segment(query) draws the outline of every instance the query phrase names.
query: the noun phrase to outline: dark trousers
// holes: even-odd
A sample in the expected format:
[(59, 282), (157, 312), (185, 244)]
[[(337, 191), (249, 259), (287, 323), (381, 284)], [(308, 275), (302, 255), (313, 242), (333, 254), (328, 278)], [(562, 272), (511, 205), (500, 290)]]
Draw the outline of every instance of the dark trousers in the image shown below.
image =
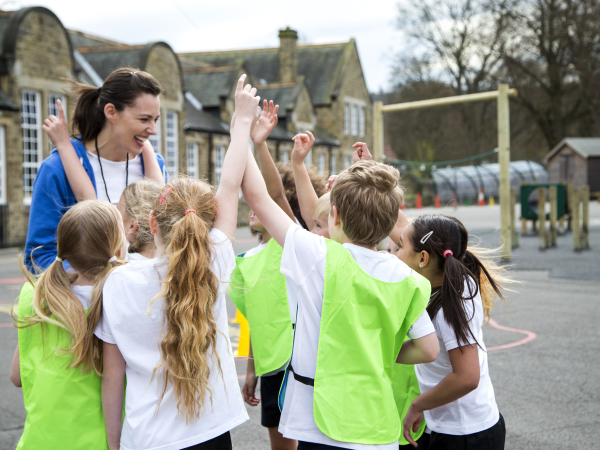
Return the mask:
[[(417, 449), (420, 450), (428, 450), (430, 434), (424, 433), (423, 434), (416, 442), (418, 445)], [(401, 449), (412, 450), (416, 448), (414, 447), (410, 443), (406, 445), (399, 445), (399, 449)]]
[(232, 450), (232, 445), (230, 433), (229, 431), (221, 435), (208, 441), (188, 447), (182, 450)]
[(322, 450), (331, 449), (342, 448), (340, 447), (336, 447), (323, 444), (307, 442), (302, 441), (298, 441), (298, 450)]
[(505, 423), (501, 414), (499, 420), (494, 426), (486, 430), (468, 435), (451, 435), (433, 432), (431, 433), (428, 450), (503, 450), (505, 443)]

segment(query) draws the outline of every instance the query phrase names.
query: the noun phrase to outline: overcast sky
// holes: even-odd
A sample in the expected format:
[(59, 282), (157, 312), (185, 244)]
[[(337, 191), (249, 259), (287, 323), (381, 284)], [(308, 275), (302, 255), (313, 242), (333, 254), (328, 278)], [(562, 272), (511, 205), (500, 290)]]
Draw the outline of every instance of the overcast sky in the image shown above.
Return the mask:
[(403, 47), (403, 37), (395, 27), (397, 0), (304, 0), (295, 2), (266, 0), (250, 1), (226, 0), (222, 1), (190, 0), (105, 0), (92, 2), (68, 0), (38, 0), (34, 2), (24, 1), (0, 1), (0, 9), (12, 10), (27, 6), (44, 6), (52, 10), (66, 27), (130, 44), (146, 43), (152, 41), (164, 41), (171, 45), (176, 52), (222, 50), (279, 46), (277, 31), (288, 26), (298, 31), (301, 43), (315, 44), (345, 42), (352, 38), (356, 39), (367, 84), (372, 93), (387, 88), (393, 55)]

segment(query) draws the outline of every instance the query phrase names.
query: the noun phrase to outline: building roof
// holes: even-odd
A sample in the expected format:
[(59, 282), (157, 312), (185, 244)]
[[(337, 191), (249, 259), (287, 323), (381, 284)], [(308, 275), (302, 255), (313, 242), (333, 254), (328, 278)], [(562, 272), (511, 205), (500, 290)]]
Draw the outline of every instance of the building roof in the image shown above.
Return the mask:
[(332, 146), (338, 147), (341, 145), (340, 141), (327, 131), (323, 128), (318, 125), (311, 131), (315, 137), (315, 145), (319, 145)]
[(600, 138), (565, 138), (548, 153), (544, 159), (545, 161), (549, 161), (554, 155), (566, 145), (579, 154), (584, 158), (593, 157), (600, 157)]
[(234, 64), (215, 67), (191, 67), (188, 65), (183, 71), (183, 76), (185, 89), (190, 92), (201, 102), (204, 107), (211, 108), (216, 108), (220, 106), (221, 102), (221, 97), (228, 97), (235, 86), (237, 75), (240, 69), (240, 64)]
[(186, 99), (185, 101), (186, 117), (185, 129), (188, 130), (222, 134), (229, 134), (228, 126), (203, 109), (198, 109), (193, 106), (190, 101)]
[(142, 53), (144, 49), (145, 45), (137, 45), (135, 46), (103, 46), (81, 47), (77, 49), (85, 58), (102, 79), (106, 79), (110, 73), (116, 69), (123, 67), (141, 68), (142, 64)]
[[(304, 77), (315, 106), (329, 105), (340, 89), (343, 72), (343, 68), (351, 50), (355, 45), (354, 39), (346, 43), (298, 46), (298, 74)], [(179, 55), (187, 59), (198, 61), (215, 66), (227, 66), (241, 61), (255, 80), (270, 84), (279, 82), (279, 69), (278, 48), (267, 48), (265, 49), (257, 49), (211, 52), (184, 53)]]
[(287, 118), (287, 114), (293, 110), (304, 85), (302, 84), (275, 84), (271, 85), (257, 85), (257, 95), (266, 100), (273, 100), (274, 104), (279, 105), (278, 117), (283, 119)]
[(71, 40), (73, 47), (76, 49), (83, 47), (95, 47), (118, 46), (126, 46), (126, 44), (86, 33), (80, 31), (68, 29), (69, 36)]

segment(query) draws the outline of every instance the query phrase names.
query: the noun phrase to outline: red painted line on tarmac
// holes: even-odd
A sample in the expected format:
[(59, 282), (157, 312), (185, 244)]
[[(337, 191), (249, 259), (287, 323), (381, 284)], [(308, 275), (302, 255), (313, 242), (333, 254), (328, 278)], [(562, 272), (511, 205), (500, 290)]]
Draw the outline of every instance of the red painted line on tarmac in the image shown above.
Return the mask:
[(238, 375), (238, 380), (241, 380), (246, 378), (246, 375)]
[(16, 278), (10, 278), (0, 279), (0, 284), (18, 284), (22, 283), (26, 281), (26, 278), (22, 277), (18, 277)]
[(14, 327), (13, 323), (0, 323), (0, 328), (3, 328)]
[(491, 351), (512, 348), (521, 345), (525, 344), (535, 339), (538, 336), (535, 332), (506, 327), (499, 324), (493, 319), (490, 318), (489, 323), (492, 327), (500, 330), (505, 331), (517, 333), (527, 335), (524, 339), (511, 343), (487, 348), (487, 352)]

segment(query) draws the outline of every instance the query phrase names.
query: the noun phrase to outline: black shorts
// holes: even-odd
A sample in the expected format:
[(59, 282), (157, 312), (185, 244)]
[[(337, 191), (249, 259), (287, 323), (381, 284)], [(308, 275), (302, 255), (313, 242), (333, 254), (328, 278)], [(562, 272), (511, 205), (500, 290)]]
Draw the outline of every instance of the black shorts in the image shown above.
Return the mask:
[(430, 435), (426, 433), (423, 433), (421, 437), (415, 441), (418, 445), (418, 447), (413, 447), (411, 443), (404, 445), (399, 445), (399, 449), (401, 449), (414, 450), (415, 448), (419, 450), (427, 450), (429, 445), (429, 441)]
[(278, 403), (279, 392), (282, 384), (285, 373), (284, 370), (273, 375), (267, 376), (260, 376), (261, 411), (261, 425), (268, 428), (278, 427), (280, 422), (281, 414)]
[(500, 418), (496, 424), (487, 430), (467, 435), (451, 435), (433, 432), (431, 433), (428, 450), (463, 450), (467, 449), (472, 450), (503, 450), (505, 443), (505, 436), (506, 432), (504, 419), (500, 413)]
[(184, 449), (182, 450), (232, 450), (232, 443), (230, 433), (228, 430), (227, 432), (223, 434), (208, 441), (206, 441)]

